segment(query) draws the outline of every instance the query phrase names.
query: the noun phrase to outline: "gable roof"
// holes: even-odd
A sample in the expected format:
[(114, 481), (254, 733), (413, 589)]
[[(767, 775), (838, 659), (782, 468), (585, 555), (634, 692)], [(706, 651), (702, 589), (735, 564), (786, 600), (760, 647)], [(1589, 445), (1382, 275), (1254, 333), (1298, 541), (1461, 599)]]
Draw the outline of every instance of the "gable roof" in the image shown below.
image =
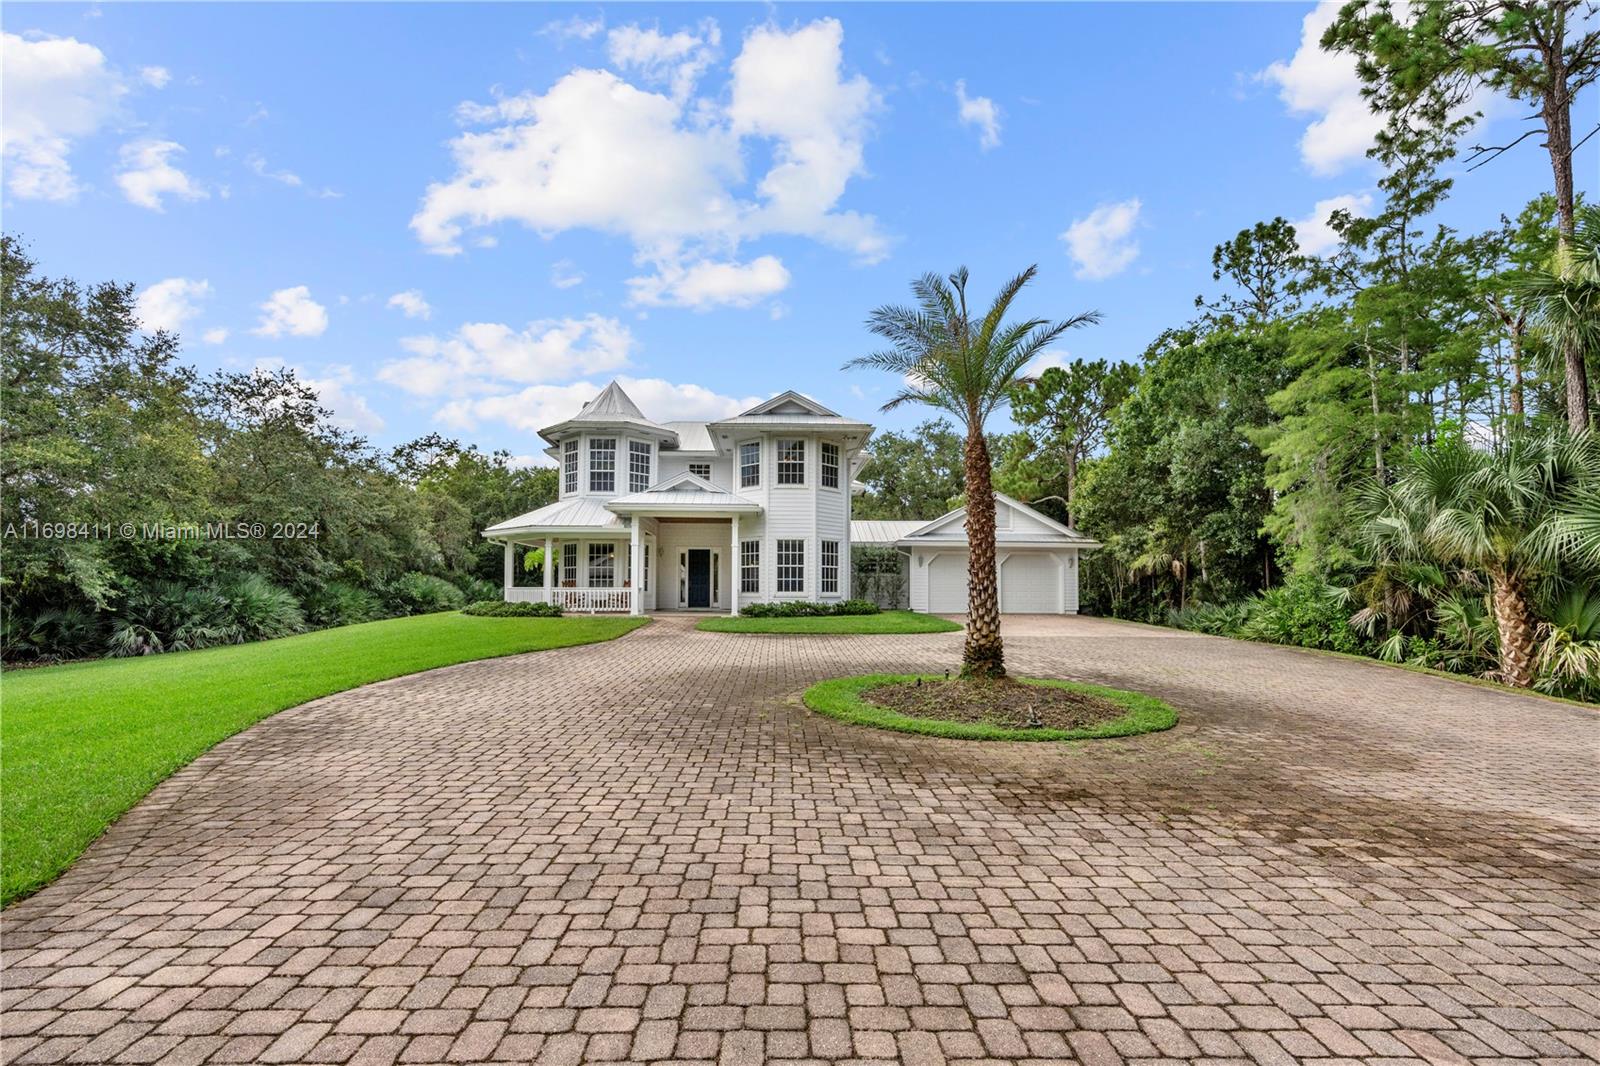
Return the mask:
[(742, 413), (739, 417), (759, 415), (807, 415), (839, 418), (838, 413), (793, 390), (787, 390)]
[(903, 538), (927, 524), (921, 520), (852, 520), (850, 524), (850, 542), (852, 546), (891, 546)]
[[(1046, 544), (1052, 543), (1082, 547), (1101, 547), (1099, 543), (1077, 531), (1052, 519), (1020, 501), (999, 492), (994, 492), (997, 509), (1003, 507), (1023, 515), (1044, 528), (1036, 531), (996, 529), (996, 544), (1013, 543)], [(901, 543), (965, 543), (966, 537), (964, 526), (965, 506), (955, 509), (902, 536)]]
[(756, 513), (763, 508), (754, 501), (717, 488), (708, 481), (692, 473), (685, 472), (674, 476), (643, 491), (611, 499), (604, 504), (607, 509), (621, 513), (635, 512), (688, 514), (701, 513)]

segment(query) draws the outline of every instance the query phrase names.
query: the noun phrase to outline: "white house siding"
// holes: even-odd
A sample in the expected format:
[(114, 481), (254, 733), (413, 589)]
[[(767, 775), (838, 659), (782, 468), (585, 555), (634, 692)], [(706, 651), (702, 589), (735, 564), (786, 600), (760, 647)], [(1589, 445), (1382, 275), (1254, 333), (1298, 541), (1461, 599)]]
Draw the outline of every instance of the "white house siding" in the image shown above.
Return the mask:
[(1079, 571), (1081, 560), (1081, 552), (1075, 548), (1064, 553), (1063, 564), (1063, 613), (1078, 614), (1079, 606)]
[(734, 487), (732, 480), (732, 464), (727, 456), (715, 457), (671, 450), (660, 451), (658, 462), (658, 475), (652, 483), (664, 481), (688, 471), (690, 464), (710, 463), (712, 468), (710, 480), (717, 488), (732, 491)]
[(966, 613), (968, 605), (968, 557), (965, 551), (942, 551), (932, 558), (924, 570), (926, 591), (926, 610), (932, 613)]
[[(759, 561), (760, 571), (761, 591), (753, 593), (739, 592), (741, 607), (755, 603), (764, 603), (771, 599), (770, 590), (773, 586), (773, 574), (764, 515), (741, 515), (740, 520), (739, 541), (754, 540), (761, 542)], [(738, 558), (732, 561), (733, 580), (738, 583), (741, 577)]]
[[(679, 554), (688, 548), (705, 548), (717, 553), (717, 588), (720, 594), (712, 603), (712, 610), (727, 610), (735, 587), (730, 583), (734, 574), (732, 559), (731, 526), (727, 518), (702, 521), (664, 521), (659, 523), (659, 575), (652, 573), (652, 582), (657, 588), (656, 607), (663, 610), (675, 610), (683, 606), (679, 599)], [(741, 539), (745, 520), (741, 517)]]
[(1006, 557), (1000, 569), (1001, 611), (1008, 613), (1055, 613), (1059, 612), (1062, 587), (1062, 560), (1056, 553), (1040, 552), (1013, 552)]

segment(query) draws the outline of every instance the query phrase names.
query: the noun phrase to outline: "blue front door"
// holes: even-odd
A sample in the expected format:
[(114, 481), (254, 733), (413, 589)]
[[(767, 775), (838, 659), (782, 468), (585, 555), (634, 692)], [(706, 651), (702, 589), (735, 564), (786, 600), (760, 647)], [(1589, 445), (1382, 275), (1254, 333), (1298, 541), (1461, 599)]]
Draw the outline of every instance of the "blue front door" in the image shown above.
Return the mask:
[(706, 549), (690, 549), (688, 553), (687, 600), (686, 606), (690, 608), (709, 608), (711, 604), (711, 580), (710, 576), (711, 552)]

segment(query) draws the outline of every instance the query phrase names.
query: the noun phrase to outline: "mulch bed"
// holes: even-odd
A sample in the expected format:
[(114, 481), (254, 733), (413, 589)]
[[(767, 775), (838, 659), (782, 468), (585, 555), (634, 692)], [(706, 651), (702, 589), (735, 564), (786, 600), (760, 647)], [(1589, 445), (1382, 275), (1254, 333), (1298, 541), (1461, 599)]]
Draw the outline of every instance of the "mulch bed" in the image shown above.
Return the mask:
[(862, 700), (909, 717), (967, 723), (989, 723), (1010, 728), (1050, 728), (1066, 730), (1084, 728), (1124, 717), (1130, 712), (1126, 706), (1100, 696), (1052, 686), (1031, 685), (1008, 679), (997, 681), (946, 681), (900, 682), (875, 686), (861, 692)]

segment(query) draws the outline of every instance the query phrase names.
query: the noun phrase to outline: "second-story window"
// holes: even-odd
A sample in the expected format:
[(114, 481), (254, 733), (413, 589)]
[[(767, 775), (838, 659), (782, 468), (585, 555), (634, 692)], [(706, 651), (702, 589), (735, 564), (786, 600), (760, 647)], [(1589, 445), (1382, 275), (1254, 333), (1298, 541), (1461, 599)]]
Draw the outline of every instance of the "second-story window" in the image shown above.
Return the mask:
[(712, 465), (710, 462), (690, 462), (688, 465), (688, 472), (695, 476), (707, 480), (711, 479)]
[(826, 488), (839, 488), (839, 465), (840, 453), (837, 445), (825, 442), (820, 445), (820, 471), (821, 485)]
[(650, 444), (633, 441), (629, 443), (629, 492), (643, 492), (649, 488), (652, 449)]
[(564, 493), (569, 494), (575, 494), (578, 490), (579, 442), (575, 439), (564, 441), (563, 448), (563, 460)]
[(801, 439), (778, 439), (777, 444), (777, 476), (776, 480), (778, 485), (805, 485), (805, 441)]
[(760, 460), (760, 444), (756, 442), (749, 442), (739, 445), (739, 466), (740, 488), (758, 487), (761, 481)]
[(591, 438), (589, 444), (589, 492), (614, 492), (616, 488), (616, 440), (612, 438)]

